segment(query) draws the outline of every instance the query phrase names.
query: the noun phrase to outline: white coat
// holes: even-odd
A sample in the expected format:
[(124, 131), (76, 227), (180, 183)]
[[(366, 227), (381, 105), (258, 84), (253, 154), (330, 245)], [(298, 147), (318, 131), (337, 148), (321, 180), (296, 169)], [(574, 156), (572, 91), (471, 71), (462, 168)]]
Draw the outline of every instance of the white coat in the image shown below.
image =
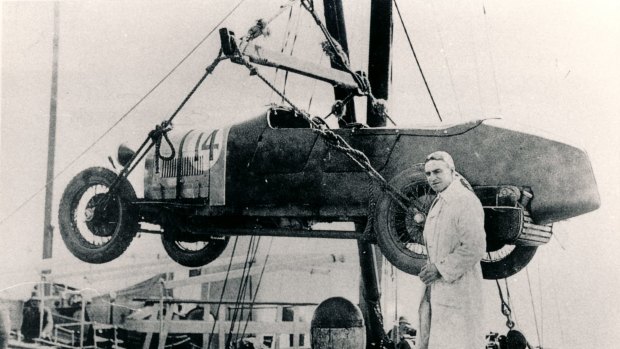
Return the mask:
[(486, 235), (484, 229), (484, 214), (482, 206), (475, 194), (461, 184), (458, 177), (436, 198), (425, 222), (424, 235), (428, 250), (430, 262), (436, 265), (441, 277), (430, 285), (430, 312), (420, 312), (421, 330), (425, 329), (422, 322), (430, 323), (430, 331), (428, 341), (428, 349), (473, 349), (484, 348), (484, 331), (482, 327), (483, 306), (482, 297), (482, 275), (480, 262), (486, 252)]

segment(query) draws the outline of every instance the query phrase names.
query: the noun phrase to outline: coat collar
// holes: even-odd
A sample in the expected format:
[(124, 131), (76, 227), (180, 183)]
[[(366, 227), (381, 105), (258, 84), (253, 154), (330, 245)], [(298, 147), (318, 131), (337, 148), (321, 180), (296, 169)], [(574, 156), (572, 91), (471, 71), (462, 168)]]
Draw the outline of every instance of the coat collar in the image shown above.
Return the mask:
[(448, 187), (443, 191), (438, 194), (438, 197), (448, 202), (459, 196), (458, 191), (459, 193), (459, 187), (463, 187), (462, 186), (458, 177), (455, 177), (454, 179)]

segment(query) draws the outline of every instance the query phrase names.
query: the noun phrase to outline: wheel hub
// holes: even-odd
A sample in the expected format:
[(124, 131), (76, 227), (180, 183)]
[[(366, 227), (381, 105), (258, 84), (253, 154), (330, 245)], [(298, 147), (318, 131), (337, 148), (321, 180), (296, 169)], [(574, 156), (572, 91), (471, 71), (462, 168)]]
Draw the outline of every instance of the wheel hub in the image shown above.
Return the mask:
[[(115, 197), (106, 197), (107, 194), (101, 193), (93, 196), (88, 202), (84, 211), (84, 219), (87, 226), (93, 235), (101, 237), (109, 237), (113, 235), (119, 218), (117, 213), (118, 205)], [(108, 200), (104, 204), (104, 200)]]
[(95, 213), (95, 208), (86, 208), (84, 212), (84, 218), (85, 222), (90, 222), (93, 220)]
[(419, 211), (415, 210), (413, 214), (413, 221), (418, 224), (424, 224), (426, 219), (426, 215), (423, 213)]

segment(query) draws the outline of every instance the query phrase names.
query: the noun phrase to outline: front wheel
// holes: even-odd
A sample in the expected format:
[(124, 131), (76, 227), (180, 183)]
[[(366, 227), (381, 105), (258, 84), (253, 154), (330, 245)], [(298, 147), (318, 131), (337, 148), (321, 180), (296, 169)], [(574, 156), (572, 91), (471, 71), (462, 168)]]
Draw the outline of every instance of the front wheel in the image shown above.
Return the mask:
[(163, 246), (170, 258), (179, 264), (188, 267), (199, 267), (207, 264), (211, 262), (221, 255), (225, 249), (228, 243), (230, 237), (210, 237), (203, 241), (183, 241), (177, 240), (162, 233), (162, 242)]
[(130, 203), (136, 200), (136, 194), (130, 183), (125, 179), (121, 180), (114, 193), (107, 193), (118, 175), (107, 168), (93, 167), (85, 170), (74, 177), (67, 186), (60, 201), (59, 216), (60, 234), (66, 246), (73, 255), (82, 261), (99, 264), (109, 262), (120, 256), (127, 248), (136, 234), (139, 227), (137, 216)]

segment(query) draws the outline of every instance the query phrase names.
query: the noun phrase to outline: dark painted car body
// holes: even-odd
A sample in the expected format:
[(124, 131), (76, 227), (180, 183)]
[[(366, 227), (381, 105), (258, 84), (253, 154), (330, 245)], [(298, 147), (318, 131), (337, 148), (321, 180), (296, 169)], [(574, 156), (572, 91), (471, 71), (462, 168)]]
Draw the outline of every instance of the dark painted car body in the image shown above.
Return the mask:
[[(322, 221), (344, 221), (366, 216), (368, 212), (369, 190), (369, 176), (342, 152), (328, 146), (304, 119), (285, 109), (270, 109), (266, 114), (222, 130), (195, 130), (175, 136), (173, 142), (178, 152), (175, 159), (161, 162), (157, 174), (153, 153), (146, 159), (145, 200), (188, 202), (203, 202), (203, 206), (196, 207), (192, 214), (204, 216), (268, 216), (304, 217)], [(565, 143), (499, 126), (500, 121), (471, 121), (471, 122), (434, 129), (347, 128), (333, 130), (354, 148), (364, 152), (373, 166), (388, 180), (416, 164), (423, 163), (426, 155), (437, 150), (445, 150), (454, 157), (457, 170), (475, 187), (511, 185), (530, 188), (532, 195), (530, 213), (536, 224), (546, 224), (577, 216), (594, 210), (601, 204), (589, 159), (585, 151)]]
[[(331, 130), (357, 151), (363, 152), (372, 166), (384, 178), (380, 185), (369, 177), (368, 168), (362, 167), (326, 138), (326, 131), (288, 108), (271, 107), (267, 112), (255, 118), (221, 129), (173, 130), (168, 134), (173, 152), (166, 155), (165, 146), (147, 154), (145, 160), (144, 195), (139, 199), (126, 177), (104, 168), (90, 168), (77, 175), (65, 189), (59, 211), (61, 235), (74, 256), (91, 263), (104, 263), (122, 255), (143, 223), (158, 224), (162, 229), (149, 231), (161, 234), (164, 247), (172, 259), (185, 266), (195, 267), (210, 263), (223, 252), (230, 236), (247, 235), (358, 239), (378, 244), (383, 254), (394, 266), (415, 275), (427, 261), (422, 232), (426, 215), (435, 196), (425, 179), (423, 165), (426, 155), (441, 149), (454, 157), (459, 178), (475, 192), (484, 207), (488, 257), (481, 261), (484, 278), (503, 278), (518, 272), (532, 259), (537, 248), (549, 241), (552, 235), (552, 223), (587, 213), (599, 207), (600, 199), (590, 162), (585, 151), (565, 143), (507, 127), (497, 120), (475, 121), (438, 128), (366, 128), (357, 124), (352, 127)], [(347, 231), (313, 229), (314, 223), (353, 222), (356, 229)], [(130, 151), (128, 156), (119, 156), (119, 164), (126, 166), (122, 158), (135, 158)], [(407, 202), (394, 200), (395, 192)]]

